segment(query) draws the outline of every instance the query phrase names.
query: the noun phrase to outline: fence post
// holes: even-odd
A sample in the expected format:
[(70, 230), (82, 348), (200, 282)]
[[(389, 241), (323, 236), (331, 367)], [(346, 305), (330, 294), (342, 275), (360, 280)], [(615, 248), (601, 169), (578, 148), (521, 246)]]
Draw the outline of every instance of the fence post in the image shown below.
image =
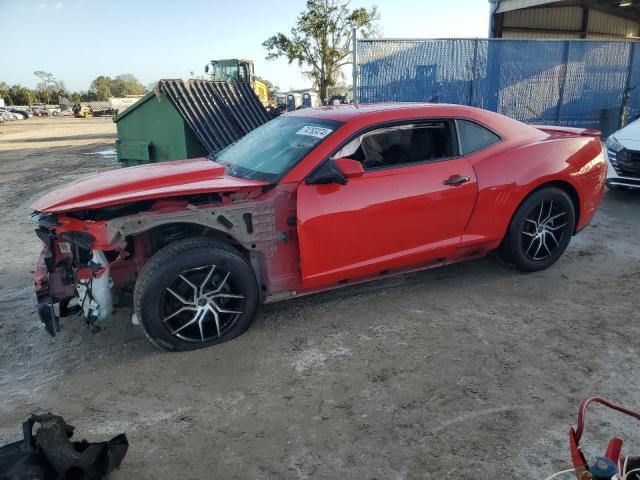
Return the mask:
[(477, 64), (478, 46), (479, 40), (477, 37), (474, 41), (474, 53), (472, 67), (472, 73), (469, 90), (469, 98), (468, 105), (475, 106), (473, 101), (474, 99), (474, 90), (477, 73)]
[(632, 73), (633, 66), (635, 57), (636, 42), (631, 42), (628, 63), (627, 76), (625, 84), (625, 88), (622, 95), (619, 115), (618, 122), (618, 129), (622, 128), (625, 124), (628, 116), (628, 111), (630, 96), (630, 85)]
[(570, 41), (565, 41), (565, 46), (563, 56), (563, 76), (560, 85), (559, 92), (559, 96), (556, 110), (555, 121), (555, 125), (559, 124), (560, 113), (564, 97), (564, 92), (567, 78), (568, 56), (569, 58)]
[(357, 85), (358, 81), (358, 69), (357, 44), (357, 30), (355, 27), (352, 32), (352, 43), (353, 41), (352, 50), (353, 50), (352, 57), (352, 101), (357, 103), (358, 99)]
[(500, 46), (503, 40), (490, 38), (486, 40), (488, 49), (487, 53), (486, 82), (486, 87), (485, 92), (487, 92), (485, 109), (495, 112), (498, 112), (498, 106), (501, 87), (501, 55)]

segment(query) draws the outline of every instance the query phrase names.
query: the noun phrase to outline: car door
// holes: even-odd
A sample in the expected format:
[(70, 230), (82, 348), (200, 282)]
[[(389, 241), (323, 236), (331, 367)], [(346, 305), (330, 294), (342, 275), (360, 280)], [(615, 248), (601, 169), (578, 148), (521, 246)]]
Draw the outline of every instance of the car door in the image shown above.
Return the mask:
[[(412, 136), (408, 144), (399, 140), (402, 135), (394, 131), (383, 141), (364, 141), (369, 136), (374, 137), (378, 129), (360, 137), (360, 147), (350, 158), (361, 159), (366, 168), (362, 177), (349, 179), (346, 184), (300, 184), (297, 195), (297, 212), (303, 288), (319, 288), (346, 282), (367, 276), (388, 273), (393, 270), (441, 261), (455, 250), (472, 212), (477, 196), (477, 184), (474, 171), (468, 159), (457, 156), (457, 143), (453, 122), (445, 121), (396, 126)], [(416, 130), (433, 127), (433, 132), (416, 142)], [(343, 149), (358, 141), (351, 139)], [(384, 127), (378, 131), (389, 131), (394, 128)]]

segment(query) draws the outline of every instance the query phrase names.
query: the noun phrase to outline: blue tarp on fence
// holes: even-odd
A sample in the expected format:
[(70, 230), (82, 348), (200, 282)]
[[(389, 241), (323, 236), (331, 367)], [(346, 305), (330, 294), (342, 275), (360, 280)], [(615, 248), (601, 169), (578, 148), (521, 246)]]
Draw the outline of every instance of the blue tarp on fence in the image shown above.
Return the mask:
[(542, 123), (569, 126), (599, 128), (608, 133), (617, 128), (624, 106), (627, 118), (636, 118), (640, 113), (640, 52), (637, 42), (625, 41), (555, 40), (446, 39), (442, 40), (362, 40), (358, 41), (359, 89), (359, 102), (404, 101), (455, 103), (475, 106), (498, 112), (527, 123)]

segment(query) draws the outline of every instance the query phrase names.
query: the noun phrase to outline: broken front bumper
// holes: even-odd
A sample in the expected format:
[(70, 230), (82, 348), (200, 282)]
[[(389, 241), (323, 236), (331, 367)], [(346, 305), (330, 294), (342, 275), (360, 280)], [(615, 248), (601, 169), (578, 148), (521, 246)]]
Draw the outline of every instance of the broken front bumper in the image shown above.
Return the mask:
[[(47, 332), (53, 336), (59, 331), (59, 315), (64, 316), (68, 314), (67, 309), (70, 300), (74, 298), (76, 293), (73, 283), (73, 273), (69, 264), (64, 263), (56, 265), (50, 246), (44, 245), (34, 272), (35, 291), (37, 302), (37, 309), (40, 319), (44, 325)], [(56, 313), (56, 305), (60, 305)]]
[[(112, 310), (111, 280), (108, 260), (102, 251), (92, 251), (88, 265), (79, 267), (74, 260), (73, 252), (74, 248), (65, 242), (56, 243), (52, 235), (45, 239), (39, 232), (39, 236), (45, 244), (41, 253), (34, 274), (35, 288), (38, 314), (47, 332), (54, 337), (59, 330), (59, 319), (79, 312), (92, 330), (99, 330), (102, 323), (106, 321)], [(69, 306), (75, 300), (75, 306)]]
[[(106, 442), (90, 443), (85, 440), (72, 442), (74, 427), (66, 423), (63, 418), (50, 414), (33, 415), (22, 424), (23, 439), (0, 447), (0, 479), (54, 479), (63, 478), (105, 480), (113, 470), (118, 469), (128, 449), (128, 442), (125, 434), (120, 434)], [(33, 432), (35, 424), (40, 425), (35, 434)]]

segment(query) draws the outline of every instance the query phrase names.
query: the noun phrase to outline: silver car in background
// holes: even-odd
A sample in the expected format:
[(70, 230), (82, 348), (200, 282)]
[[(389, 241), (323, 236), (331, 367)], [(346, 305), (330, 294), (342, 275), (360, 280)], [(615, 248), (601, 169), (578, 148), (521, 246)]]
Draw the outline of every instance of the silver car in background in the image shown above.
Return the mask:
[(640, 189), (640, 119), (637, 119), (613, 134), (606, 140), (606, 151), (608, 163), (608, 168), (606, 184), (612, 190), (624, 188), (631, 188)]

